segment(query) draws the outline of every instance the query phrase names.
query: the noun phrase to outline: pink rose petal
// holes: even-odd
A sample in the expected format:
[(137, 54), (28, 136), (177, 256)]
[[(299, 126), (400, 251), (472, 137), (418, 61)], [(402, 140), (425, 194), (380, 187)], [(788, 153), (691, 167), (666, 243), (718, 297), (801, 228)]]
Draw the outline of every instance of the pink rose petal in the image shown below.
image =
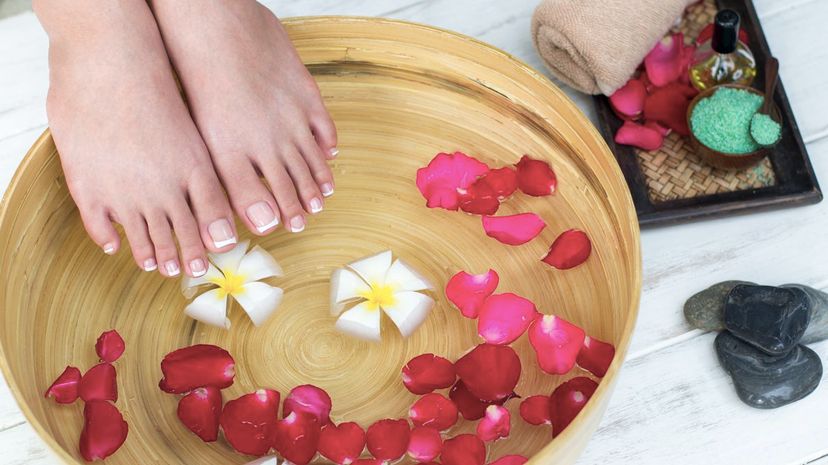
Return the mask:
[(614, 139), (616, 143), (636, 147), (648, 151), (658, 150), (663, 144), (664, 138), (664, 134), (658, 129), (630, 121), (625, 121), (621, 127), (616, 132)]
[(541, 318), (536, 319), (529, 328), (529, 340), (536, 353), (541, 369), (545, 372), (551, 374), (566, 374), (573, 368), (585, 337), (584, 331), (577, 326), (559, 317), (552, 315), (546, 315)]
[(480, 307), (485, 299), (493, 293), (499, 282), (499, 276), (495, 271), (490, 269), (486, 273), (473, 275), (469, 274), (464, 271), (460, 271), (451, 278), (447, 284), (445, 292), (447, 297), (461, 312), (466, 318), (477, 318)]
[(417, 171), (416, 184), (421, 193), (426, 200), (428, 208), (444, 208), (450, 210), (457, 210), (460, 202), (460, 196), (480, 177), (488, 172), (488, 166), (481, 162), (460, 152), (452, 154), (440, 153), (433, 158), (427, 167), (422, 168)]
[(504, 407), (496, 405), (490, 405), (486, 410), (484, 418), (478, 423), (477, 430), (477, 436), (485, 442), (489, 442), (508, 437), (511, 430), (511, 416), (509, 411)]
[(609, 100), (612, 107), (618, 114), (626, 119), (636, 119), (640, 117), (643, 111), (644, 101), (647, 95), (647, 90), (645, 84), (639, 79), (632, 79), (610, 96)]
[(478, 333), (487, 343), (498, 345), (510, 344), (519, 338), (524, 333), (535, 318), (539, 315), (534, 303), (520, 296), (510, 293), (492, 295), (485, 300), (479, 312), (478, 327)]
[(482, 222), (483, 228), (487, 235), (505, 244), (512, 245), (521, 245), (535, 238), (545, 228), (546, 224), (543, 219), (534, 213), (524, 213), (520, 214), (505, 216), (482, 216)]
[(644, 59), (644, 64), (647, 75), (651, 83), (657, 87), (661, 87), (675, 81), (680, 77), (682, 70), (682, 61), (684, 49), (683, 38), (683, 34), (677, 33), (666, 37), (659, 41)]

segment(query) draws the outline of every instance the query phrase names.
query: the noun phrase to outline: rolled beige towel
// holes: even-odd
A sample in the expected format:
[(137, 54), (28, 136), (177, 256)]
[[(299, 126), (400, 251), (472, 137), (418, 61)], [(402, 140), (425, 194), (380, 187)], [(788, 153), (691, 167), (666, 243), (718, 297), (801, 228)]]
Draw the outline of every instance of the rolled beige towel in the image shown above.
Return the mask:
[(653, 46), (664, 36), (686, 8), (698, 0), (543, 0), (534, 13), (532, 24), (532, 36), (537, 50), (552, 73), (567, 85), (585, 93), (610, 95), (627, 82)]

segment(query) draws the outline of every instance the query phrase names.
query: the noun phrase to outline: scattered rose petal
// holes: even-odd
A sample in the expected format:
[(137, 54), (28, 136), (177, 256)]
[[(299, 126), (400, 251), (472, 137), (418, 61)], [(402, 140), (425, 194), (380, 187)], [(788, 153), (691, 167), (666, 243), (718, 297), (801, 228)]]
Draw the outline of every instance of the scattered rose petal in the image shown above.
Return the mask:
[(681, 135), (688, 136), (690, 132), (687, 122), (687, 109), (692, 99), (697, 92), (687, 85), (679, 83), (672, 83), (663, 87), (657, 89), (647, 97), (644, 107), (644, 114), (646, 119), (650, 121), (654, 121), (675, 131)]
[(412, 429), (407, 450), (408, 455), (413, 459), (419, 462), (426, 462), (431, 461), (440, 455), (442, 448), (442, 439), (440, 433), (435, 429), (428, 427), (418, 426)]
[(563, 270), (574, 268), (587, 260), (591, 254), (592, 248), (590, 239), (585, 232), (575, 229), (571, 229), (560, 234), (552, 244), (547, 254), (542, 261), (555, 268)]
[(125, 343), (123, 339), (116, 330), (110, 330), (101, 334), (96, 343), (95, 349), (100, 359), (103, 361), (111, 363), (116, 361), (123, 353), (125, 349)]
[(459, 208), (466, 213), (482, 215), (492, 215), (499, 209), (500, 201), (495, 191), (487, 184), (477, 181), (461, 194), (460, 199)]
[(524, 155), (516, 165), (517, 171), (517, 182), (520, 190), (530, 196), (545, 196), (555, 193), (557, 183), (556, 176), (554, 172), (547, 162), (530, 158), (528, 155)]
[(478, 180), (476, 184), (485, 184), (492, 189), (495, 195), (499, 200), (503, 200), (512, 195), (517, 188), (517, 174), (514, 168), (506, 167), (492, 169), (486, 174)]
[(287, 461), (295, 465), (306, 465), (316, 456), (320, 438), (321, 428), (316, 414), (298, 411), (293, 411), (282, 420), (277, 423), (274, 434), (273, 447)]
[(97, 400), (91, 400), (84, 405), (84, 426), (80, 436), (79, 447), (81, 456), (87, 461), (103, 460), (116, 452), (124, 442), (128, 434), (128, 425), (116, 406), (107, 401)]
[(400, 458), (406, 453), (410, 435), (410, 429), (407, 421), (401, 419), (397, 420), (385, 419), (376, 422), (369, 427), (366, 434), (367, 443), (367, 447), (369, 451), (376, 459), (392, 461)]
[(520, 416), (528, 423), (536, 426), (540, 425), (551, 424), (550, 411), (550, 400), (549, 396), (543, 395), (537, 395), (526, 398), (520, 403)]
[(589, 371), (596, 376), (603, 377), (606, 373), (613, 360), (615, 353), (615, 347), (611, 344), (587, 336), (584, 340), (583, 345), (577, 357), (577, 364), (581, 367)]
[(160, 365), (164, 376), (158, 386), (164, 391), (170, 393), (185, 393), (199, 387), (212, 386), (222, 389), (228, 387), (233, 384), (235, 373), (235, 364), (233, 359), (227, 351), (219, 347), (212, 345), (199, 344), (179, 349), (166, 355)]
[(419, 395), (430, 393), (437, 389), (447, 388), (453, 385), (456, 379), (456, 374), (454, 366), (448, 359), (431, 354), (422, 354), (410, 360), (402, 369), (402, 377), (403, 383), (408, 390), (413, 393)]
[(332, 402), (330, 396), (321, 388), (311, 385), (302, 385), (292, 389), (283, 402), (283, 416), (287, 416), (293, 412), (305, 412), (314, 415), (320, 425), (325, 425), (330, 421), (329, 417), (332, 406)]
[(243, 454), (259, 456), (267, 453), (271, 447), (272, 440), (278, 420), (278, 414), (280, 395), (277, 391), (266, 389), (260, 389), (253, 393), (246, 394), (236, 399), (227, 402), (222, 412), (220, 423), (226, 439), (235, 450)]
[(626, 120), (631, 119), (637, 119), (642, 117), (644, 101), (647, 94), (647, 90), (645, 84), (639, 79), (632, 79), (610, 96), (609, 100), (612, 107), (619, 116)]
[(519, 379), (521, 371), (520, 359), (514, 350), (509, 346), (505, 346), (486, 344), (482, 344), (477, 346), (457, 361), (455, 367), (458, 375), (470, 392), (480, 400), (493, 402), (507, 397), (513, 393)]
[(616, 143), (633, 146), (648, 151), (658, 150), (663, 145), (664, 137), (663, 133), (658, 129), (630, 121), (625, 121), (621, 127), (616, 132), (614, 140)]
[(477, 436), (482, 440), (486, 442), (495, 441), (499, 439), (508, 437), (511, 430), (511, 414), (507, 409), (501, 406), (491, 405), (486, 410), (484, 418), (477, 424)]
[(559, 317), (552, 315), (546, 315), (541, 318), (536, 319), (528, 330), (530, 342), (536, 353), (541, 369), (545, 372), (551, 374), (566, 374), (575, 366), (577, 356), (585, 337), (584, 331), (577, 326)]
[(576, 377), (562, 384), (555, 389), (550, 397), (550, 415), (552, 422), (554, 436), (559, 435), (571, 422), (578, 414), (594, 393), (598, 386), (597, 382), (585, 377)]
[(81, 373), (79, 369), (71, 366), (67, 366), (60, 376), (55, 380), (45, 393), (45, 398), (53, 397), (57, 403), (64, 404), (69, 404), (75, 402), (79, 396), (79, 384), (81, 380)]
[(677, 80), (681, 74), (682, 68), (683, 35), (680, 32), (672, 35), (667, 36), (657, 43), (644, 59), (644, 65), (648, 76), (653, 85), (657, 87), (661, 87)]
[(644, 123), (645, 127), (656, 130), (663, 136), (668, 136), (672, 131), (671, 129), (661, 125), (654, 121), (648, 121)]
[(482, 221), (483, 229), (488, 236), (508, 245), (521, 245), (535, 238), (545, 228), (546, 224), (542, 218), (534, 213), (523, 213), (521, 214), (502, 216), (483, 216)]
[(484, 465), (486, 456), (486, 447), (482, 440), (476, 436), (471, 434), (461, 434), (444, 442), (441, 457), (441, 463), (444, 465)]
[(469, 274), (464, 271), (460, 271), (451, 278), (447, 284), (445, 292), (447, 297), (461, 312), (466, 318), (477, 318), (479, 309), (485, 299), (493, 293), (499, 282), (499, 276), (495, 271), (490, 269), (486, 273), (473, 275)]
[(519, 455), (508, 455), (500, 458), (490, 463), (489, 465), (521, 465), (525, 464), (528, 460), (527, 458)]
[(218, 388), (210, 386), (196, 389), (180, 399), (177, 411), (178, 417), (187, 428), (198, 436), (205, 442), (212, 442), (217, 440), (222, 407), (222, 394)]
[(78, 390), (80, 398), (86, 402), (94, 400), (106, 400), (117, 401), (118, 395), (117, 389), (116, 372), (115, 367), (106, 362), (94, 366), (85, 373), (80, 381)]
[(493, 402), (486, 402), (482, 401), (469, 391), (462, 381), (458, 381), (452, 388), (449, 393), (449, 398), (454, 402), (463, 418), (471, 421), (478, 420), (484, 417), (486, 408), (491, 405), (502, 405), (516, 395), (513, 393), (506, 397)]
[(489, 169), (485, 164), (471, 157), (460, 152), (455, 152), (454, 154), (440, 153), (433, 158), (427, 167), (421, 168), (417, 171), (416, 184), (421, 193), (426, 200), (428, 208), (444, 208), (450, 210), (457, 210), (460, 202), (460, 194), (466, 190), (481, 176), (487, 173)]
[(458, 409), (454, 402), (440, 394), (434, 393), (430, 393), (425, 395), (413, 404), (409, 411), (409, 416), (412, 422), (416, 426), (425, 426), (439, 431), (443, 431), (449, 429), (457, 422), (458, 416)]
[(489, 344), (501, 345), (510, 344), (519, 338), (524, 333), (535, 318), (539, 315), (535, 306), (531, 301), (512, 293), (505, 293), (492, 295), (485, 300), (479, 312), (478, 325), (478, 334)]
[(328, 424), (323, 427), (320, 434), (319, 443), (319, 451), (321, 455), (338, 465), (348, 465), (355, 461), (362, 453), (366, 444), (366, 436), (364, 430), (357, 424), (352, 422), (349, 422), (338, 425)]

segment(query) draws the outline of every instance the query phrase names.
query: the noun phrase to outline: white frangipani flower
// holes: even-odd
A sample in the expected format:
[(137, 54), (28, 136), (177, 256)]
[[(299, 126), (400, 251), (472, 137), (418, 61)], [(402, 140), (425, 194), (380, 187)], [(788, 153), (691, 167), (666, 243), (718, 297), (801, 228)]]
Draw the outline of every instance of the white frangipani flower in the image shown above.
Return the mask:
[(249, 316), (254, 325), (258, 326), (265, 322), (282, 301), (283, 290), (258, 281), (265, 278), (283, 276), (282, 269), (272, 256), (259, 246), (255, 246), (246, 253), (249, 242), (245, 240), (228, 252), (219, 254), (209, 254), (210, 265), (205, 275), (197, 278), (184, 277), (182, 281), (182, 290), (187, 298), (191, 298), (197, 294), (199, 285), (211, 285), (216, 287), (199, 295), (185, 308), (185, 314), (204, 323), (229, 329), (231, 324), (227, 316), (228, 296), (232, 296)]
[[(331, 308), (332, 314), (339, 317), (336, 324), (336, 329), (359, 338), (377, 341), (381, 339), (381, 311), (385, 312), (399, 329), (403, 337), (407, 337), (422, 324), (434, 305), (434, 299), (418, 291), (433, 290), (432, 284), (400, 259), (392, 262), (392, 251), (386, 251), (352, 263), (343, 268), (335, 269), (331, 279)], [(356, 303), (353, 307), (343, 312), (346, 305)]]

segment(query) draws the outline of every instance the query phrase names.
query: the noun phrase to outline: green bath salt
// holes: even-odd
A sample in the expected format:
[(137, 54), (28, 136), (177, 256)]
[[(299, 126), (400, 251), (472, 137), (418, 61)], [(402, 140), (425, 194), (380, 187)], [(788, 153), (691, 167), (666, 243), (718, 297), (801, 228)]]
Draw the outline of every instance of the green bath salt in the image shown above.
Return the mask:
[(761, 113), (757, 113), (753, 116), (750, 128), (752, 138), (759, 144), (763, 146), (769, 146), (774, 144), (780, 139), (781, 133), (781, 128), (780, 124), (773, 120), (769, 115)]
[(761, 106), (764, 100), (761, 96), (744, 90), (724, 87), (719, 89), (709, 97), (702, 100), (697, 103), (691, 116), (691, 129), (696, 138), (707, 147), (721, 152), (733, 154), (744, 154), (753, 152), (761, 148), (751, 135), (751, 123), (753, 116)]

